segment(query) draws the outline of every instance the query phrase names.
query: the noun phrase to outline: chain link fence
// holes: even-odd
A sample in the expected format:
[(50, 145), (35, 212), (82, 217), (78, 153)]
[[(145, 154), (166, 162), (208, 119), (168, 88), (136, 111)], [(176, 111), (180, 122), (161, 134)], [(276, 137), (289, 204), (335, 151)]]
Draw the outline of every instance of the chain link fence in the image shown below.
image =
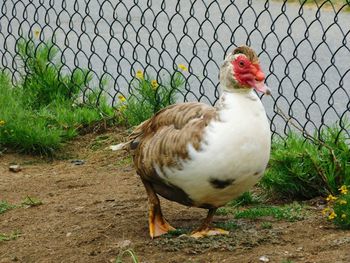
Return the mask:
[(218, 71), (221, 63), (228, 52), (238, 45), (246, 44), (254, 48), (260, 57), (262, 66), (267, 76), (266, 83), (272, 88), (273, 96), (264, 96), (262, 100), (266, 107), (274, 135), (283, 136), (294, 126), (311, 133), (338, 122), (349, 136), (350, 132), (346, 124), (350, 114), (350, 1), (278, 1), (260, 0), (254, 1), (216, 0), (204, 1), (191, 0), (187, 1), (125, 0), (121, 1), (101, 0), (3, 0), (1, 5), (0, 20), (0, 46), (1, 70), (10, 72), (13, 84), (17, 84), (25, 72), (22, 65), (18, 62), (18, 42), (21, 38), (31, 39), (40, 45), (50, 43), (58, 50), (59, 71), (72, 73), (78, 69), (88, 70), (93, 78), (85, 83), (81, 99), (86, 99), (89, 94), (94, 93), (99, 97), (106, 97), (113, 106), (118, 105), (118, 94), (126, 96), (133, 92), (132, 82), (140, 70), (155, 80), (162, 86), (175, 72), (179, 72), (179, 64), (185, 65), (189, 71), (181, 71), (186, 80), (184, 86), (180, 91), (179, 101), (201, 101), (206, 103), (215, 104), (219, 97)]

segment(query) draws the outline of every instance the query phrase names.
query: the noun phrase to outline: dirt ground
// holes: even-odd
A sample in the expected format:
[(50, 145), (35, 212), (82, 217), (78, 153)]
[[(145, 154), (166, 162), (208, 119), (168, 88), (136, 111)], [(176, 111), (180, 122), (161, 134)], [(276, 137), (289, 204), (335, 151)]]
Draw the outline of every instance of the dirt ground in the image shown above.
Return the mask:
[[(0, 233), (8, 234), (17, 232), (19, 236), (11, 241), (0, 241), (0, 262), (114, 262), (120, 252), (130, 249), (134, 251), (140, 262), (269, 262), (333, 262), (350, 262), (350, 232), (338, 230), (323, 219), (320, 211), (323, 206), (316, 202), (307, 209), (307, 216), (303, 220), (295, 222), (282, 221), (271, 218), (263, 218), (256, 220), (236, 219), (237, 228), (231, 231), (229, 236), (214, 237), (195, 240), (186, 236), (168, 236), (151, 240), (148, 235), (147, 218), (147, 198), (141, 182), (135, 174), (131, 161), (126, 153), (109, 152), (106, 147), (123, 139), (123, 132), (111, 131), (105, 134), (95, 135), (86, 135), (67, 145), (59, 157), (52, 160), (17, 154), (0, 154), (0, 200), (19, 205), (28, 196), (42, 200), (42, 205), (31, 207), (19, 206), (0, 215)], [(164, 214), (173, 226), (190, 231), (197, 227), (206, 214), (205, 210), (186, 207), (161, 199)], [(232, 221), (232, 216), (215, 216), (214, 223)], [(22, 171), (15, 173), (9, 171), (9, 165), (14, 163), (21, 164)], [(262, 227), (262, 222), (271, 222), (271, 228)], [(129, 256), (125, 256), (122, 262), (132, 262)]]

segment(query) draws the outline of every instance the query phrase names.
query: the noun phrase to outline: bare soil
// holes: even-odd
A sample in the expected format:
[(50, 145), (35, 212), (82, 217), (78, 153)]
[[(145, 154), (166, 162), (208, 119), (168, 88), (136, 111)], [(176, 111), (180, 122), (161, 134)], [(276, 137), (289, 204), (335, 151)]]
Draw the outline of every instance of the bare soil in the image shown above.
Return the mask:
[[(350, 262), (350, 232), (337, 229), (323, 218), (320, 212), (322, 205), (318, 202), (310, 202), (307, 207), (307, 216), (301, 221), (291, 222), (269, 218), (261, 218), (257, 220), (241, 219), (234, 220), (233, 216), (215, 216), (214, 223), (233, 221), (238, 225), (228, 236), (213, 237), (196, 240), (183, 235), (178, 236), (170, 235), (152, 240), (148, 236), (147, 220), (148, 216), (147, 199), (144, 189), (132, 166), (131, 160), (125, 152), (112, 152), (106, 149), (108, 145), (119, 142), (125, 137), (125, 133), (117, 130), (100, 135), (92, 134), (83, 136), (68, 144), (58, 158), (51, 160), (31, 156), (15, 154), (0, 154), (0, 199), (18, 205), (28, 196), (38, 198), (44, 204), (36, 206), (19, 206), (0, 215), (0, 234), (20, 233), (17, 237), (9, 241), (0, 241), (0, 262), (114, 262), (121, 252), (132, 248), (140, 262), (265, 262), (324, 262)], [(189, 232), (197, 227), (207, 214), (205, 210), (186, 207), (161, 199), (164, 214), (172, 225)], [(15, 173), (9, 171), (9, 165), (14, 163), (21, 164), (22, 171)], [(122, 262), (133, 262), (126, 254)], [(264, 222), (271, 222), (271, 228), (264, 227)]]

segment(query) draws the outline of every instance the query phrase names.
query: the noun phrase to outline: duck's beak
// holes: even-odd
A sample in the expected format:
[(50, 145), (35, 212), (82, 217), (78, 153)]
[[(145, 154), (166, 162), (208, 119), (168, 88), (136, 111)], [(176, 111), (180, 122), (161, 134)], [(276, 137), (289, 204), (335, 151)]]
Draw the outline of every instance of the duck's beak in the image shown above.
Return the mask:
[(256, 90), (265, 94), (266, 95), (271, 95), (271, 89), (263, 82), (265, 81), (259, 81), (261, 82), (254, 81), (254, 83), (252, 83), (252, 87)]
[(249, 82), (249, 83), (251, 86), (252, 87), (259, 92), (261, 92), (267, 95), (271, 95), (271, 89), (268, 87), (266, 85), (264, 81), (265, 81), (265, 75), (263, 71), (261, 69), (259, 64), (253, 64), (251, 68), (252, 68), (252, 72), (255, 76), (255, 79), (250, 81)]
[(267, 95), (271, 95), (271, 90), (264, 82), (264, 80), (260, 81), (254, 80), (250, 80), (252, 81), (247, 81), (249, 85), (257, 91), (263, 93)]

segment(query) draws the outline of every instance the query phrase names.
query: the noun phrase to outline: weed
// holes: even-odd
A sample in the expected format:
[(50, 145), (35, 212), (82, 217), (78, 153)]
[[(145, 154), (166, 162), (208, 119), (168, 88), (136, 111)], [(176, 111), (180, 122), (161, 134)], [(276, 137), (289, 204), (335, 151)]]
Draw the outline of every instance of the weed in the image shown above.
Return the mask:
[(96, 136), (98, 137), (94, 138), (92, 142), (90, 143), (89, 148), (93, 150), (97, 150), (106, 145), (110, 139), (110, 136), (108, 135), (102, 135), (100, 136)]
[(123, 263), (123, 258), (125, 255), (129, 255), (131, 258), (133, 263), (137, 263), (139, 262), (135, 253), (132, 249), (128, 249), (126, 250), (121, 252), (116, 259), (115, 263)]
[(234, 230), (238, 228), (239, 226), (234, 221), (230, 220), (230, 221), (221, 222), (214, 224), (218, 227), (226, 230)]
[(349, 186), (350, 182), (350, 149), (347, 141), (346, 132), (338, 126), (334, 126), (323, 130), (320, 135), (320, 141), (314, 137), (313, 141), (305, 140), (305, 138), (293, 133), (289, 134), (285, 139), (273, 141), (271, 156), (269, 166), (265, 175), (261, 180), (260, 185), (271, 193), (276, 194), (280, 197), (292, 199), (309, 199), (317, 196), (337, 193), (339, 187), (344, 184)]
[(165, 237), (167, 236), (171, 237), (176, 236), (178, 236), (188, 233), (188, 229), (181, 228), (177, 228), (177, 229), (169, 231), (165, 236)]
[(15, 231), (14, 231), (11, 233), (10, 234), (0, 233), (0, 242), (14, 240), (18, 238), (19, 236), (20, 238), (21, 233), (17, 230)]
[(272, 227), (273, 227), (271, 222), (262, 222), (260, 226), (261, 226), (262, 229), (272, 229)]
[(34, 112), (35, 111), (28, 110), (22, 98), (25, 97), (21, 89), (13, 89), (8, 78), (5, 74), (0, 74), (0, 100), (0, 104), (2, 108), (1, 117), (3, 123), (0, 127), (0, 146), (6, 146), (25, 151), (31, 151), (45, 153), (49, 153), (58, 148), (61, 141), (60, 138), (62, 135), (63, 131), (48, 125), (46, 120)]
[(176, 102), (176, 96), (182, 89), (185, 83), (185, 79), (183, 72), (188, 70), (185, 66), (180, 64), (179, 69), (169, 76), (169, 79), (163, 83), (159, 83), (149, 75), (144, 73), (140, 70), (137, 71), (134, 79), (131, 84), (132, 89), (129, 96), (126, 98), (122, 95), (118, 95), (119, 101), (117, 107), (121, 120), (126, 126), (134, 126), (149, 118), (161, 109), (166, 107)]
[(89, 71), (77, 68), (69, 73), (63, 73), (61, 65), (57, 58), (59, 50), (50, 43), (22, 39), (18, 39), (16, 48), (20, 59), (19, 63), (23, 65), (23, 69), (20, 84), (14, 89), (8, 77), (4, 72), (0, 73), (0, 103), (1, 107), (0, 126), (0, 149), (7, 147), (20, 151), (47, 155), (51, 155), (61, 146), (63, 142), (78, 135), (78, 132), (103, 120), (113, 119), (114, 110), (107, 103), (105, 97), (99, 97), (97, 102), (97, 96), (89, 96), (89, 103), (95, 105), (77, 104), (76, 100), (80, 94), (83, 87), (91, 81)]
[(116, 166), (120, 167), (118, 166), (123, 166), (130, 165), (132, 162), (132, 157), (130, 156), (125, 156), (127, 157), (122, 157), (122, 158), (117, 160), (116, 165)]
[(0, 200), (0, 214), (5, 213), (7, 211), (12, 209), (16, 207), (15, 205), (12, 205), (5, 201)]
[(22, 206), (32, 207), (41, 205), (43, 204), (42, 201), (34, 197), (30, 197), (28, 196), (21, 202)]
[(258, 197), (252, 193), (248, 191), (247, 191), (237, 198), (229, 202), (227, 205), (228, 206), (234, 207), (251, 205), (256, 204), (258, 204), (260, 201), (259, 197)]
[(235, 210), (234, 208), (241, 206), (245, 206), (249, 205), (258, 204), (260, 201), (260, 199), (256, 196), (250, 192), (245, 192), (239, 197), (233, 200), (228, 203), (223, 207), (220, 207), (216, 212), (217, 215), (225, 215), (232, 214)]
[(344, 185), (339, 188), (340, 194), (336, 197), (332, 195), (329, 195), (326, 199), (327, 203), (327, 207), (322, 211), (323, 215), (327, 217), (328, 220), (332, 222), (336, 225), (343, 229), (350, 229), (350, 194), (347, 186)]
[(223, 207), (218, 208), (216, 212), (216, 215), (220, 215), (224, 216), (229, 215), (234, 213), (235, 209), (231, 207), (227, 206), (223, 206)]
[(301, 205), (297, 203), (293, 203), (293, 204), (282, 206), (281, 207), (277, 206), (261, 206), (249, 208), (245, 210), (237, 211), (234, 214), (235, 218), (237, 219), (241, 218), (256, 219), (260, 217), (264, 217), (269, 216), (276, 218), (274, 219), (283, 220), (294, 221), (301, 220), (305, 217), (305, 213), (303, 212), (302, 207)]
[(27, 102), (31, 107), (38, 108), (48, 105), (52, 102), (58, 100), (67, 100), (74, 101), (78, 96), (84, 85), (88, 83), (92, 79), (88, 71), (77, 68), (70, 74), (63, 74), (61, 71), (62, 66), (56, 57), (60, 51), (51, 43), (40, 42), (39, 44), (32, 40), (22, 38), (17, 41), (16, 46), (20, 60), (23, 65), (25, 74), (22, 78), (22, 88), (26, 94)]

